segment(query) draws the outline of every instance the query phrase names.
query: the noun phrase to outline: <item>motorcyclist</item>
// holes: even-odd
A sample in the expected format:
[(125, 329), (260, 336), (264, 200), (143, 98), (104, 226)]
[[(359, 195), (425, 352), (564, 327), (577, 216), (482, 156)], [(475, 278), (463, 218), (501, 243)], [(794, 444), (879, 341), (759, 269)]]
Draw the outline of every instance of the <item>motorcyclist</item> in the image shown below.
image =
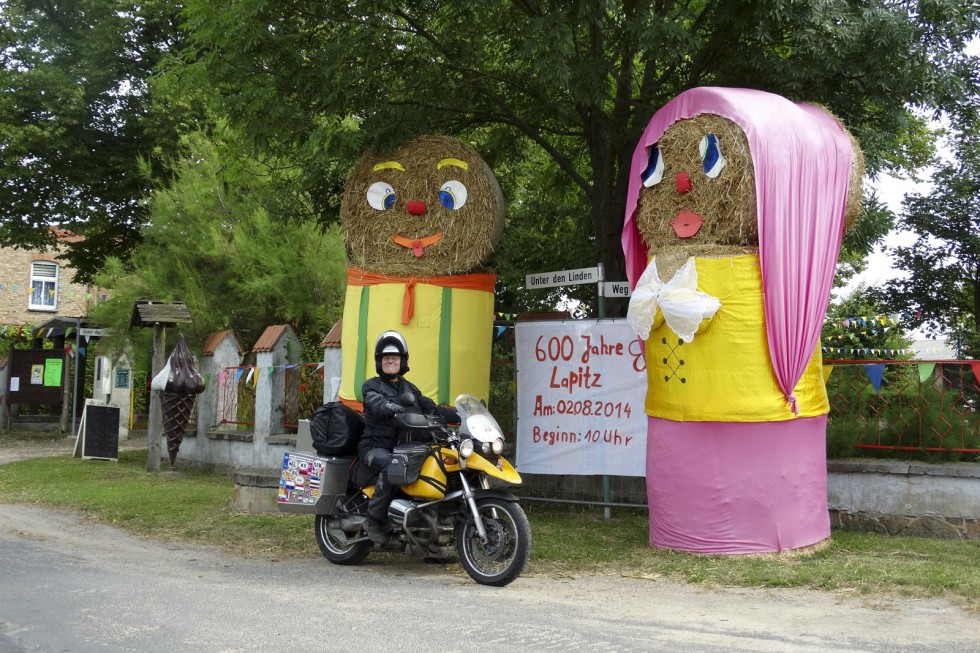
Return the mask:
[(365, 529), (372, 542), (383, 544), (388, 540), (387, 512), (396, 488), (389, 482), (387, 469), (392, 459), (392, 450), (398, 442), (398, 434), (394, 416), (411, 406), (418, 406), (424, 414), (434, 414), (451, 422), (457, 422), (459, 418), (456, 409), (438, 406), (434, 401), (423, 395), (415, 385), (402, 377), (409, 371), (408, 363), (409, 355), (406, 341), (400, 333), (390, 330), (384, 332), (378, 337), (375, 347), (375, 359), (377, 376), (365, 381), (362, 387), (365, 427), (358, 449), (359, 458), (379, 476), (375, 486), (375, 491), (368, 505)]

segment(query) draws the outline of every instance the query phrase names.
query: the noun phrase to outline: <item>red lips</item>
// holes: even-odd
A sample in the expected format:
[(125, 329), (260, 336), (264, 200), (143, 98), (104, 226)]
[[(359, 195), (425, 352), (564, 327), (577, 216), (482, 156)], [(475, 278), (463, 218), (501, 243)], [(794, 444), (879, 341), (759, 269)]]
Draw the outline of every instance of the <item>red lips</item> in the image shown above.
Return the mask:
[(671, 224), (676, 234), (680, 238), (690, 238), (697, 234), (704, 221), (703, 217), (698, 214), (687, 210), (682, 210)]

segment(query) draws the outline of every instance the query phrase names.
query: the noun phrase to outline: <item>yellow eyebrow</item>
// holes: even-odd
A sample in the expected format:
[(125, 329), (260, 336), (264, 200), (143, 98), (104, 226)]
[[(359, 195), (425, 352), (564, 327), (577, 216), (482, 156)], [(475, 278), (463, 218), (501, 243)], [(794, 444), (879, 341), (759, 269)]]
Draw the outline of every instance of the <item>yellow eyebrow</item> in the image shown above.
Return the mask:
[(373, 167), (373, 171), (377, 171), (385, 169), (394, 169), (404, 171), (404, 167), (399, 163), (395, 161), (388, 161), (386, 162), (378, 163)]
[(461, 160), (454, 158), (445, 158), (440, 161), (437, 165), (437, 169), (441, 169), (443, 167), (448, 165), (452, 165), (460, 168), (464, 170), (468, 170), (468, 164)]

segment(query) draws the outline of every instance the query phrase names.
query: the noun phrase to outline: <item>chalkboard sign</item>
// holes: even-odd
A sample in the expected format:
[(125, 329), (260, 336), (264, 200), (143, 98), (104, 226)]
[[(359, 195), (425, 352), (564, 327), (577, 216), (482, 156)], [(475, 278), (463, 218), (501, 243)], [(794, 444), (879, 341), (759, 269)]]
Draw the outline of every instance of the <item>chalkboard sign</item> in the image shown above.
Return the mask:
[(82, 458), (93, 458), (117, 460), (118, 454), (120, 408), (113, 406), (99, 406), (88, 404), (85, 408), (82, 427)]

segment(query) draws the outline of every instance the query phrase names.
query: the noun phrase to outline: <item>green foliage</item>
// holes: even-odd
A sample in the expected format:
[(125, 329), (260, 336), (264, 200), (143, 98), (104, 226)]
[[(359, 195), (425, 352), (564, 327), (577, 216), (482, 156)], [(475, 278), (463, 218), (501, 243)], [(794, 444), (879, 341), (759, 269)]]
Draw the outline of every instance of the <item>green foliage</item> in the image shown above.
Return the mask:
[(932, 176), (933, 190), (927, 194), (911, 194), (906, 197), (898, 226), (917, 234), (913, 245), (894, 247), (895, 267), (909, 273), (908, 277), (891, 281), (882, 294), (883, 300), (893, 307), (915, 316), (913, 324), (930, 334), (945, 333), (956, 343), (958, 357), (973, 358), (980, 356), (980, 232), (980, 218), (976, 210), (980, 189), (980, 128), (973, 126), (957, 134), (952, 143), (956, 158), (939, 166)]
[(81, 0), (59, 3), (10, 0), (0, 4), (0, 31), (5, 45), (0, 54), (0, 152), (0, 245), (39, 248), (55, 244), (50, 227), (56, 224), (88, 238), (69, 244), (67, 256), (80, 281), (90, 281), (108, 255), (125, 256), (139, 241), (141, 228), (147, 218), (143, 198), (153, 180), (165, 173), (158, 165), (161, 153), (173, 149), (175, 111), (153, 113), (148, 80), (164, 51), (180, 46), (175, 20), (177, 5), (169, 0), (152, 0), (135, 5), (123, 0)]
[(110, 299), (94, 308), (92, 321), (114, 329), (106, 344), (114, 351), (148, 351), (149, 330), (128, 329), (134, 299), (186, 302), (194, 324), (179, 326), (193, 348), (212, 332), (231, 329), (246, 348), (255, 341), (267, 325), (291, 323), (306, 346), (316, 346), (342, 311), (345, 262), (342, 238), (336, 226), (324, 232), (311, 222), (279, 223), (265, 209), (267, 167), (250, 160), (239, 160), (230, 144), (234, 137), (211, 139), (198, 132), (183, 139), (188, 155), (176, 164), (177, 175), (171, 187), (154, 192), (149, 208), (152, 219), (145, 232), (143, 243), (133, 254), (128, 264), (111, 258), (98, 282), (111, 290)]
[(19, 326), (13, 326), (6, 330), (0, 337), (0, 359), (3, 359), (7, 352), (13, 349), (25, 349), (31, 347), (33, 327), (27, 325), (22, 328)]
[[(527, 272), (604, 264), (608, 280), (624, 279), (623, 255), (619, 244), (631, 152), (654, 111), (682, 90), (701, 85), (738, 86), (762, 89), (830, 107), (861, 141), (871, 171), (911, 168), (926, 162), (931, 151), (930, 134), (912, 107), (950, 109), (977, 91), (975, 61), (962, 53), (966, 42), (980, 29), (976, 2), (937, 1), (912, 12), (900, 2), (800, 2), (648, 3), (556, 2), (545, 7), (533, 2), (498, 3), (469, 0), (447, 3), (328, 0), (305, 6), (288, 0), (243, 0), (232, 5), (188, 0), (184, 14), (189, 34), (182, 60), (169, 68), (169, 74), (214, 89), (214, 99), (255, 150), (290, 159), (304, 173), (292, 179), (294, 194), (316, 198), (311, 212), (322, 222), (334, 221), (342, 173), (366, 146), (389, 146), (421, 133), (454, 133), (474, 141), (494, 170), (500, 168), (514, 232), (502, 246), (495, 263), (503, 273), (502, 301), (531, 308), (554, 299), (520, 292), (520, 270)], [(875, 242), (888, 224), (875, 215), (859, 233), (866, 244)], [(523, 254), (534, 238), (553, 238), (527, 264)]]

